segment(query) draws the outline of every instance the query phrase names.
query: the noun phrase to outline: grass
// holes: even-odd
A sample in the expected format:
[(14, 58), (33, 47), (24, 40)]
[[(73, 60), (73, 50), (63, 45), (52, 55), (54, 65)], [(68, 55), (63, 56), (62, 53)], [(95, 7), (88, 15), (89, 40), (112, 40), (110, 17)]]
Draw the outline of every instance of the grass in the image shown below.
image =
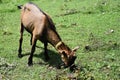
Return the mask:
[[(120, 1), (118, 0), (63, 0), (46, 0), (48, 1), (40, 0), (0, 0), (0, 79), (5, 80), (70, 80), (74, 78), (74, 79), (79, 80), (119, 80), (120, 78), (120, 53), (119, 55), (120, 49), (120, 15)], [(38, 5), (41, 9), (49, 14), (52, 18), (56, 26), (58, 32), (63, 40), (70, 48), (74, 48), (75, 46), (79, 45), (80, 47), (76, 54), (77, 55), (77, 59), (75, 63), (77, 66), (79, 70), (75, 72), (70, 72), (69, 68), (65, 69), (57, 69), (56, 66), (57, 65), (61, 62), (60, 57), (56, 50), (50, 45), (48, 46), (49, 50), (50, 59), (49, 63), (44, 61), (43, 49), (43, 45), (41, 42), (37, 42), (37, 46), (42, 47), (40, 48), (36, 48), (36, 53), (35, 51), (33, 60), (34, 64), (31, 68), (27, 66), (28, 57), (29, 57), (28, 53), (29, 53), (31, 48), (30, 43), (30, 35), (25, 31), (24, 35), (23, 44), (23, 51), (24, 57), (20, 59), (17, 57), (18, 51), (20, 32), (19, 34), (20, 24), (20, 12), (17, 8), (16, 6), (20, 4), (24, 4), (30, 1), (31, 1)]]

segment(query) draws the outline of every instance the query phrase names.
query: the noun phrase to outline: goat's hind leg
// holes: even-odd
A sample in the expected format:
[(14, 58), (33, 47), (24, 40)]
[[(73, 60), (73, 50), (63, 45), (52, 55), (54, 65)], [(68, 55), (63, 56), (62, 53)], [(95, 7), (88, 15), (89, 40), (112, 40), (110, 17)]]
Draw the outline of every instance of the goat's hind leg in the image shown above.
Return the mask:
[(22, 23), (21, 23), (20, 36), (19, 43), (18, 56), (20, 58), (24, 56), (20, 53), (22, 53), (22, 45), (23, 37), (24, 27)]

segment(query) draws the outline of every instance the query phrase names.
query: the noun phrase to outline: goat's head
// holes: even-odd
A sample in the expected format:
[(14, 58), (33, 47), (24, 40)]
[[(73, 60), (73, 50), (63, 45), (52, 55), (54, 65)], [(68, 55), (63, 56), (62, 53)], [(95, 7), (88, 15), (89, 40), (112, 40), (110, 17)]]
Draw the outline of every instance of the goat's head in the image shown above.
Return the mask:
[(61, 54), (61, 58), (64, 63), (65, 67), (68, 67), (72, 65), (72, 63), (73, 65), (76, 58), (77, 58), (75, 54), (75, 52), (80, 48), (78, 46), (76, 47), (72, 50), (71, 50), (69, 54), (67, 51), (62, 51)]

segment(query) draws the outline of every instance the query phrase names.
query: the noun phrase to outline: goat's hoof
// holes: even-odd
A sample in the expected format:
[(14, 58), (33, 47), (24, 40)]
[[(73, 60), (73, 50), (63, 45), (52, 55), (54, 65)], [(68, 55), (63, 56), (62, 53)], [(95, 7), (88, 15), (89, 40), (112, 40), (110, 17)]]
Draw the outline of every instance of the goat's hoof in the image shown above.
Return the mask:
[(21, 58), (24, 56), (22, 54), (18, 54), (18, 57)]
[(34, 64), (29, 62), (28, 61), (28, 66), (32, 66)]
[(61, 69), (62, 68), (61, 65), (57, 65), (56, 67), (57, 69)]
[(48, 62), (50, 58), (49, 57), (45, 57), (45, 62)]

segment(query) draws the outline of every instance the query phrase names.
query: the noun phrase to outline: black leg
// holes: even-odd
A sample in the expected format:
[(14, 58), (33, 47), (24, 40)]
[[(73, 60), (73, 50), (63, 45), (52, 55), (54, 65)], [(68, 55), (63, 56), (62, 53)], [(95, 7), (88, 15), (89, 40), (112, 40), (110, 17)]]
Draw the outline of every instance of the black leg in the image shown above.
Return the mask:
[(32, 45), (32, 39), (33, 35), (31, 33), (30, 45)]
[(30, 67), (33, 63), (32, 58), (33, 60), (33, 55), (35, 51), (35, 48), (37, 40), (36, 40), (34, 36), (32, 39), (32, 44), (31, 53), (28, 60), (28, 64)]
[(18, 56), (20, 58), (22, 57), (22, 53), (21, 55), (22, 51), (22, 45), (23, 37), (24, 27), (22, 23), (21, 23), (20, 36), (19, 43)]
[(46, 43), (48, 42), (44, 43), (44, 52), (45, 60), (48, 61), (49, 59), (47, 47), (48, 43)]

